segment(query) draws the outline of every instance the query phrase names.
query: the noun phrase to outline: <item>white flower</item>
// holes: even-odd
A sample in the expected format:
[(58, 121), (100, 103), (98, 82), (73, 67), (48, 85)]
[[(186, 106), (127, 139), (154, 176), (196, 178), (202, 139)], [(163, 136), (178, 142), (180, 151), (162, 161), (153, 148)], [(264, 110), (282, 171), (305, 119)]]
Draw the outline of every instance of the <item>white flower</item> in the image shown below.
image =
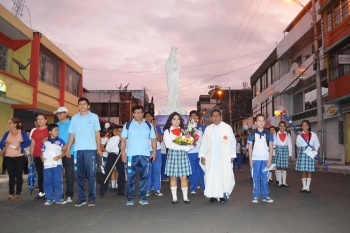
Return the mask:
[(192, 137), (190, 137), (190, 140), (194, 140), (194, 138)]
[(186, 139), (186, 137), (184, 136), (182, 136), (181, 139)]

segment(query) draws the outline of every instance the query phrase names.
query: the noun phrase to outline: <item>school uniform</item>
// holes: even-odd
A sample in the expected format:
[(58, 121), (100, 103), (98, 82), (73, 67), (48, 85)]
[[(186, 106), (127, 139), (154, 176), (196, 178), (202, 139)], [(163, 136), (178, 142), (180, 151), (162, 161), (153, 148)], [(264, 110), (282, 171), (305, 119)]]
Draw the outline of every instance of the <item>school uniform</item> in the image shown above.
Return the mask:
[[(296, 144), (298, 148), (298, 156), (297, 158), (295, 170), (300, 171), (310, 172), (314, 172), (315, 170), (315, 163), (314, 159), (309, 157), (305, 152), (305, 151), (308, 147), (307, 143), (304, 140), (300, 135), (298, 135), (296, 140)], [(302, 134), (312, 147), (314, 147), (316, 151), (319, 149), (320, 145), (317, 135), (313, 132), (309, 133), (304, 133), (303, 131), (303, 134)]]
[[(295, 170), (305, 172), (314, 172), (315, 170), (315, 163), (314, 158), (310, 158), (305, 152), (308, 147), (309, 147), (301, 135), (298, 135), (296, 140), (296, 144), (298, 148), (298, 155)], [(308, 133), (303, 132), (302, 134), (303, 136), (316, 151), (318, 151), (320, 144), (317, 135), (313, 132), (306, 132)], [(311, 193), (310, 189), (311, 179), (312, 178), (302, 178), (302, 182), (303, 186), (302, 190), (299, 192)]]
[(276, 167), (279, 168), (288, 168), (288, 156), (289, 158), (292, 154), (292, 147), (291, 138), (289, 134), (285, 132), (283, 133), (282, 133), (279, 131), (276, 136), (274, 141), (274, 145), (276, 146), (275, 152), (276, 162)]
[(237, 163), (238, 170), (241, 171), (241, 164), (242, 160), (241, 147), (242, 147), (241, 142), (236, 142), (236, 157), (233, 162), (233, 171), (235, 171), (235, 164)]
[[(260, 195), (260, 190), (261, 188), (261, 193), (263, 200), (270, 200), (269, 196), (268, 177), (268, 171), (264, 168), (266, 168), (269, 157), (269, 147), (267, 144), (265, 131), (260, 132), (256, 129), (254, 132), (255, 142), (252, 151), (253, 168), (251, 170), (253, 181), (253, 195), (252, 193), (253, 200), (257, 200)], [(251, 133), (248, 137), (248, 143), (252, 143), (252, 136)], [(272, 134), (270, 134), (269, 142), (273, 142), (274, 138)]]
[(170, 177), (177, 177), (188, 176), (192, 174), (192, 172), (189, 160), (186, 152), (192, 149), (194, 147), (192, 146), (186, 145), (188, 146), (179, 145), (173, 142), (173, 141), (177, 136), (171, 131), (175, 129), (171, 126), (170, 130), (165, 130), (164, 133), (164, 139), (163, 139), (167, 148), (169, 149), (165, 168), (165, 174)]
[[(187, 154), (187, 152), (194, 148), (192, 145), (178, 145), (172, 141), (178, 136), (182, 136), (181, 129), (179, 128), (173, 128), (171, 125), (170, 129), (164, 131), (163, 142), (164, 140), (165, 145), (168, 149), (168, 153), (167, 158), (165, 169), (165, 174), (170, 177), (180, 177), (193, 175), (192, 174), (191, 166)], [(175, 204), (177, 203), (177, 186), (173, 187), (170, 187), (172, 194), (173, 199), (172, 203)], [(183, 198), (185, 203), (190, 203), (187, 197), (188, 193), (188, 187), (182, 188)]]
[(205, 190), (204, 173), (204, 172), (200, 165), (199, 151), (201, 144), (204, 132), (206, 127), (203, 125), (197, 124), (198, 135), (199, 137), (198, 142), (197, 140), (196, 145), (193, 150), (192, 150), (188, 153), (188, 157), (190, 162), (192, 173), (193, 174), (188, 177), (188, 179), (190, 182), (190, 186), (191, 194), (195, 194), (198, 187), (198, 179), (199, 181), (203, 191)]
[[(288, 168), (288, 164), (289, 162), (288, 158), (292, 155), (292, 146), (290, 134), (286, 132), (282, 133), (280, 131), (276, 134), (274, 142), (274, 146), (276, 146), (275, 151), (276, 163), (276, 167), (279, 168)], [(286, 179), (287, 171), (285, 170), (277, 170), (276, 173), (277, 180), (279, 181), (279, 187), (283, 186), (285, 187), (289, 187), (286, 183)]]
[[(63, 194), (62, 165), (62, 158), (54, 162), (53, 158), (62, 154), (61, 148), (66, 144), (62, 139), (57, 137), (55, 138), (48, 138), (46, 142), (44, 142), (42, 146), (43, 156), (45, 160), (43, 164), (44, 172), (44, 180), (43, 184), (47, 200), (51, 201), (55, 200), (56, 202), (60, 202), (62, 198)], [(53, 197), (53, 191), (56, 194)]]

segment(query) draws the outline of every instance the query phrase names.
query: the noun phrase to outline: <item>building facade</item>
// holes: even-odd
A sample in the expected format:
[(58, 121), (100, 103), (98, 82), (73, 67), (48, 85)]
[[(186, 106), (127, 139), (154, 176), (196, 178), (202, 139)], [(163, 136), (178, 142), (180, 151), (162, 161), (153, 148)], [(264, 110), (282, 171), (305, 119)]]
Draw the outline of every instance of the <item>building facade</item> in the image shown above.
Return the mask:
[[(316, 84), (316, 74), (313, 55), (314, 51), (311, 6), (312, 8), (311, 0), (287, 27), (284, 32), (286, 36), (278, 43), (277, 47), (267, 58), (251, 77), (250, 79), (253, 90), (253, 117), (262, 112), (266, 117), (266, 127), (272, 126), (278, 126), (279, 121), (284, 120), (280, 117), (273, 116), (274, 110), (281, 106), (287, 111), (287, 115), (292, 119), (295, 125), (300, 126), (302, 120), (309, 120), (311, 124), (311, 128), (316, 132), (321, 140), (328, 143), (322, 143), (322, 148), (326, 159), (340, 161), (344, 162), (343, 149), (339, 143), (338, 129), (338, 121), (339, 113), (334, 111), (328, 110), (338, 106), (327, 104), (328, 96), (328, 88), (326, 63), (324, 59), (324, 45), (321, 30), (321, 16), (318, 14), (316, 19), (317, 23), (318, 33), (317, 37), (319, 45), (320, 61), (320, 74), (322, 95), (323, 115), (322, 132), (317, 132), (317, 107)], [(293, 143), (295, 144), (296, 135), (293, 129), (289, 128), (291, 134)], [(316, 10), (320, 8), (317, 1)], [(296, 157), (296, 150), (294, 150), (295, 155)]]
[[(42, 113), (48, 116), (51, 123), (54, 119), (53, 111), (62, 106), (68, 107), (70, 116), (79, 111), (77, 109), (79, 95), (82, 96), (83, 88), (82, 68), (41, 33), (32, 30), (0, 4), (0, 108), (0, 122), (6, 122), (12, 117), (18, 117), (21, 121), (24, 129), (30, 129), (34, 127), (34, 121), (38, 113)], [(0, 124), (0, 135), (8, 130), (6, 124)]]
[(111, 122), (115, 124), (123, 124), (132, 119), (132, 106), (143, 106), (146, 111), (154, 111), (153, 97), (150, 103), (149, 98), (145, 90), (84, 90), (84, 96), (89, 99), (90, 103), (90, 107), (91, 111), (98, 115), (100, 119), (106, 121)]
[(324, 48), (325, 60), (325, 65), (327, 69), (327, 75), (329, 91), (328, 100), (329, 106), (335, 106), (325, 110), (331, 114), (339, 111), (338, 124), (332, 129), (338, 133), (338, 144), (343, 150), (343, 156), (342, 160), (347, 164), (350, 164), (350, 15), (350, 0), (320, 0), (320, 8), (318, 12), (322, 17), (323, 23)]

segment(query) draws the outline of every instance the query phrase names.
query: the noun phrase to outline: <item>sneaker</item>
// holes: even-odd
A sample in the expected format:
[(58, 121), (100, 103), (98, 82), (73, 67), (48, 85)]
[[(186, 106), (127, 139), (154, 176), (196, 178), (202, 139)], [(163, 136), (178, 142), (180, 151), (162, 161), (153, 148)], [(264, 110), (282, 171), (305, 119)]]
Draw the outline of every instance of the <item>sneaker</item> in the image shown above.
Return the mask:
[(71, 197), (67, 197), (66, 202), (68, 203), (72, 202), (72, 198)]
[(155, 195), (158, 196), (163, 196), (163, 195), (159, 190), (155, 192)]
[(128, 201), (127, 199), (126, 205), (129, 206), (134, 205), (134, 203), (133, 199), (129, 199)]
[(142, 205), (148, 205), (149, 204), (147, 200), (144, 200), (142, 199), (138, 202)]
[(148, 198), (151, 194), (151, 192), (147, 191), (146, 194), (146, 195)]
[(190, 194), (192, 195), (196, 195), (196, 191), (194, 190), (192, 190)]
[(252, 203), (258, 203), (258, 198), (253, 198)]
[(95, 206), (95, 200), (89, 200), (88, 206), (91, 207)]
[(85, 200), (83, 201), (79, 199), (78, 200), (75, 204), (76, 207), (79, 207), (86, 204), (86, 201)]
[(46, 198), (45, 193), (39, 192), (39, 194), (33, 199), (38, 200), (46, 200)]
[(56, 202), (55, 204), (57, 204), (60, 205), (58, 204), (63, 205), (67, 203), (67, 202), (63, 200), (65, 199), (60, 199), (62, 200)]
[(261, 200), (264, 202), (269, 203), (273, 203), (274, 202), (273, 199), (272, 199), (268, 197), (265, 198)]
[(53, 201), (47, 200), (46, 201), (44, 204), (45, 205), (49, 205), (53, 204)]

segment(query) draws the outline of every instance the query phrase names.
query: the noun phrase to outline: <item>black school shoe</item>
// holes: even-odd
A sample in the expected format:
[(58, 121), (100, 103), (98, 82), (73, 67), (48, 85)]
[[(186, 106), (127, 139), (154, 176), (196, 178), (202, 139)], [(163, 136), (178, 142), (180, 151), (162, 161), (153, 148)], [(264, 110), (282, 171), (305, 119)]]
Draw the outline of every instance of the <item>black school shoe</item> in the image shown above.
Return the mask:
[(209, 201), (209, 203), (213, 203), (217, 201), (217, 199), (215, 198), (210, 198)]
[(226, 199), (224, 198), (220, 198), (220, 199), (219, 203), (224, 204), (226, 203)]

